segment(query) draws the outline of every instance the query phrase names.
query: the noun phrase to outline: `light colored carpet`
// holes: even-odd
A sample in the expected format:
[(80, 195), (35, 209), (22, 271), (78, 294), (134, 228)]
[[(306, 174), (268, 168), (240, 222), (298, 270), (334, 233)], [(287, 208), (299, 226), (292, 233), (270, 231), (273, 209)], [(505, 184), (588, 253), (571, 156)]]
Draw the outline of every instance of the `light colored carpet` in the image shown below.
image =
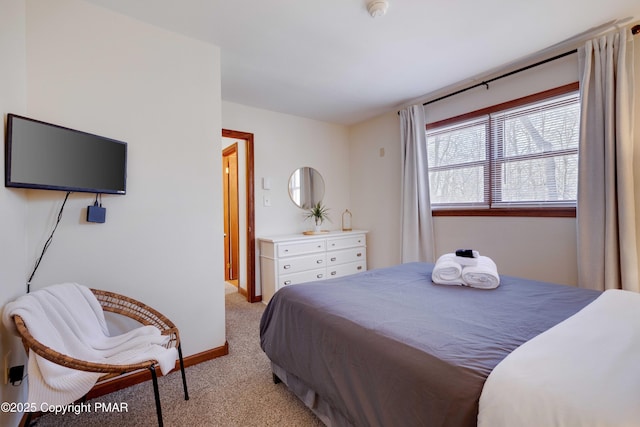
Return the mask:
[[(179, 370), (159, 379), (159, 386), (165, 426), (244, 426), (323, 426), (318, 418), (307, 408), (282, 384), (273, 384), (269, 361), (259, 346), (259, 321), (265, 306), (261, 303), (250, 304), (233, 288), (227, 285), (226, 300), (226, 322), (229, 351), (228, 355), (187, 368), (186, 371), (190, 400), (185, 402)], [(87, 402), (93, 410), (98, 402), (127, 403), (128, 412), (88, 412), (60, 415), (48, 414), (34, 420), (32, 425), (43, 426), (157, 426), (157, 420), (151, 382), (146, 382)]]

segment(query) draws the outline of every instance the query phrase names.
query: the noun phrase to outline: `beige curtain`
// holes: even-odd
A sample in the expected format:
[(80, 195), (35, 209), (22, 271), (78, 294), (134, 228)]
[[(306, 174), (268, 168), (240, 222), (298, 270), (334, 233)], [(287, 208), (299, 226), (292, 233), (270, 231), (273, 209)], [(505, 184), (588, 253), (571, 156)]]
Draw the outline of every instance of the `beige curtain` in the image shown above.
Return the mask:
[(578, 272), (579, 286), (601, 290), (613, 288), (640, 291), (636, 234), (635, 193), (633, 171), (634, 143), (633, 136), (634, 100), (633, 39), (628, 29), (622, 29), (586, 42), (579, 50), (581, 105), (577, 216), (578, 232)]
[(400, 111), (402, 156), (401, 173), (401, 263), (420, 261), (427, 262), (434, 262), (434, 241), (429, 189), (428, 161), (427, 154), (425, 121), (423, 107), (422, 105), (416, 105)]
[(314, 176), (313, 169), (308, 167), (304, 167), (299, 169), (300, 193), (300, 207), (304, 209), (311, 209), (315, 204), (316, 197), (314, 193)]

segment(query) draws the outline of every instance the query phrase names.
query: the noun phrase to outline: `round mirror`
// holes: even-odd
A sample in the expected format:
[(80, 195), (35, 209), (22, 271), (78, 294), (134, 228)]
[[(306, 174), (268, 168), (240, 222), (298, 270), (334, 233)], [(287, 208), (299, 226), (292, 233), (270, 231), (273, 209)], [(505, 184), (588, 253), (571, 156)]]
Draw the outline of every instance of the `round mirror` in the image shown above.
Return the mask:
[(324, 196), (325, 186), (323, 178), (318, 171), (310, 167), (303, 167), (295, 170), (289, 179), (289, 194), (293, 202), (299, 207), (303, 209), (309, 209), (322, 200)]

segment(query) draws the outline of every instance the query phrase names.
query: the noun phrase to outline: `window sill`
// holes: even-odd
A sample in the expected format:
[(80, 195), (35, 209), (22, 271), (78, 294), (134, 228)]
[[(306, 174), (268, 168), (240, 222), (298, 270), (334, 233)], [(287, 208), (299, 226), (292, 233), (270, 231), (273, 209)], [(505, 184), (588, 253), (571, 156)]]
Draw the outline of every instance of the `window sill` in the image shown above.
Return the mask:
[(432, 209), (432, 216), (477, 216), (514, 217), (551, 217), (576, 218), (576, 207), (556, 207), (554, 208), (501, 208), (479, 209)]

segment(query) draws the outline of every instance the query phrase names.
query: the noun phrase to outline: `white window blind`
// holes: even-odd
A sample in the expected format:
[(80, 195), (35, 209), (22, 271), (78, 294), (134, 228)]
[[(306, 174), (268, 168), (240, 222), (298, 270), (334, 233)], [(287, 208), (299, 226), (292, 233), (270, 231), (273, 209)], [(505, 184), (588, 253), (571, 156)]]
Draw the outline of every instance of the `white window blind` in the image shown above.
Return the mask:
[(575, 92), (570, 94), (503, 111), (427, 131), (431, 201), (434, 208), (486, 208), (575, 206), (577, 194), (577, 172), (579, 117), (579, 94)]
[(488, 198), (490, 187), (488, 179), (489, 167), (489, 115), (442, 128), (427, 133), (430, 192), (431, 202), (433, 206), (448, 207), (457, 206), (488, 207)]

